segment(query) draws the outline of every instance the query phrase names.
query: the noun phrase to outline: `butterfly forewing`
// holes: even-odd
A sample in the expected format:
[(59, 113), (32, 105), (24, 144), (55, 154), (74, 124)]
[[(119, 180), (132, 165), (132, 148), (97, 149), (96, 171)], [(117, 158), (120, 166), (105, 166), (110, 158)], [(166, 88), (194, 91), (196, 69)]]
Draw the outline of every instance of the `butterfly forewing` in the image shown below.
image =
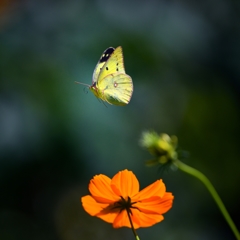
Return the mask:
[(98, 81), (99, 74), (102, 68), (110, 57), (111, 56), (115, 49), (112, 47), (110, 47), (106, 49), (101, 56), (97, 64), (93, 73), (92, 80), (92, 84), (93, 84)]
[(118, 46), (110, 56), (107, 61), (103, 66), (100, 71), (97, 82), (99, 83), (100, 82), (108, 75), (118, 73), (125, 73), (124, 65), (123, 60), (122, 46)]

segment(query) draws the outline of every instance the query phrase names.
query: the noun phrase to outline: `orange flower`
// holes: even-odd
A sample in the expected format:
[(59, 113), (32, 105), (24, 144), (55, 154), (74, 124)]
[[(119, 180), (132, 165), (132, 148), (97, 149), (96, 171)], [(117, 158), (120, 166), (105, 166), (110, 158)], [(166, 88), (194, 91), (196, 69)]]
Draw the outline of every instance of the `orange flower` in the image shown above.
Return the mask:
[(162, 180), (158, 180), (139, 192), (139, 183), (132, 171), (124, 170), (118, 173), (111, 179), (103, 174), (97, 175), (90, 181), (89, 188), (91, 195), (88, 195), (81, 198), (83, 208), (92, 216), (96, 216), (109, 223), (112, 223), (114, 228), (127, 227), (136, 229), (140, 227), (149, 227), (163, 220), (165, 218), (161, 215), (168, 211), (172, 207), (173, 197), (172, 193), (166, 191), (165, 185)]

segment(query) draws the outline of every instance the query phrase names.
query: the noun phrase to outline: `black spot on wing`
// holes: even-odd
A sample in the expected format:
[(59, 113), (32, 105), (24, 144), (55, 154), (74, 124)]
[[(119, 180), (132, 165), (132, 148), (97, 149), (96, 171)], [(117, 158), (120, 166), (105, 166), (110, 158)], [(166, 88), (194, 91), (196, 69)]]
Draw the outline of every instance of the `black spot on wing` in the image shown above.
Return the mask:
[(102, 62), (106, 62), (114, 51), (115, 49), (113, 47), (109, 47), (111, 48), (106, 49), (102, 55), (99, 61), (101, 63)]

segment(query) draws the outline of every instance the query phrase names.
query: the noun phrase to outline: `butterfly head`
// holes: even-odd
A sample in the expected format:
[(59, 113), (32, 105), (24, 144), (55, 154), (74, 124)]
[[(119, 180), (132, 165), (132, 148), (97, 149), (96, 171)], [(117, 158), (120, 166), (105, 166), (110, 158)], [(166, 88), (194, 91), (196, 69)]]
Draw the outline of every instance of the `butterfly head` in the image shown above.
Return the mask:
[(96, 85), (96, 81), (95, 83), (94, 81), (92, 85), (90, 85), (83, 83), (75, 81), (75, 83), (83, 85), (88, 87), (90, 90), (91, 91), (93, 92), (95, 96), (99, 97), (98, 94), (99, 96), (98, 92), (98, 89)]
[(90, 86), (89, 85), (89, 89), (93, 92), (96, 97), (99, 97), (98, 89), (96, 85), (96, 82), (92, 82), (94, 83)]

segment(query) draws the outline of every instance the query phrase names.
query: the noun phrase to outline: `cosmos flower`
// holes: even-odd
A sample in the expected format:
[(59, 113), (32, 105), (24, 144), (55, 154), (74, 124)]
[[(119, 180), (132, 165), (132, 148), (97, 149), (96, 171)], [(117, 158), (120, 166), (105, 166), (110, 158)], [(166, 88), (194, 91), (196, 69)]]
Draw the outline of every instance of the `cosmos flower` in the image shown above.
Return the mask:
[(139, 192), (139, 183), (132, 171), (124, 170), (119, 172), (111, 179), (103, 174), (97, 175), (90, 181), (89, 188), (91, 195), (88, 195), (81, 198), (82, 204), (86, 212), (93, 216), (98, 217), (107, 222), (112, 224), (114, 228), (127, 227), (134, 229), (142, 227), (149, 227), (163, 220), (164, 218), (162, 214), (166, 213), (172, 206), (173, 201), (173, 197), (172, 193), (166, 191), (165, 184), (159, 179)]

